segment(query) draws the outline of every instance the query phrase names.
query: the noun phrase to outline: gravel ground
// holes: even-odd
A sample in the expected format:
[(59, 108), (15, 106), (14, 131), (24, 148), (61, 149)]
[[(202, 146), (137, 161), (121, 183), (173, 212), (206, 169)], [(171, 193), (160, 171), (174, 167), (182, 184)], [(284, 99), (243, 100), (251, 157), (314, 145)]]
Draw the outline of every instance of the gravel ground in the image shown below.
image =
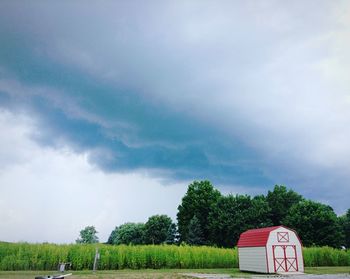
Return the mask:
[[(252, 276), (252, 279), (350, 279), (350, 274), (332, 274), (326, 275), (328, 274), (322, 275), (300, 274), (296, 274), (298, 275), (274, 275), (266, 276), (262, 275), (256, 276)], [(213, 279), (223, 279), (232, 278), (228, 275), (224, 274), (211, 274), (189, 273), (184, 273), (180, 275), (182, 275), (194, 278)]]
[[(302, 274), (300, 275), (289, 275), (279, 276), (275, 276), (275, 278), (282, 279), (350, 279), (350, 274), (332, 274), (316, 275), (306, 274)], [(271, 279), (271, 277), (252, 277), (256, 279), (269, 278)]]
[(270, 279), (274, 278), (279, 279), (350, 279), (350, 274), (329, 274), (319, 275), (303, 274), (299, 274), (301, 275), (296, 275), (270, 276), (254, 276), (251, 278), (258, 279), (265, 279), (269, 278)]

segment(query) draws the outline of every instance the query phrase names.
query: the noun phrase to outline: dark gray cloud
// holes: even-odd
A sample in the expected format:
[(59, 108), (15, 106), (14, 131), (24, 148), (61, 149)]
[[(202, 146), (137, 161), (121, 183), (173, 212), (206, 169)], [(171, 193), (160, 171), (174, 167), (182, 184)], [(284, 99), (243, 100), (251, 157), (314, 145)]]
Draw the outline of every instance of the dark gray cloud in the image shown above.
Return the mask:
[(350, 8), (347, 2), (316, 1), (284, 3), (277, 1), (217, 1), (153, 1), (146, 3), (140, 1), (98, 2), (85, 5), (80, 1), (54, 3), (38, 2), (29, 4), (9, 1), (2, 1), (0, 29), (3, 40), (0, 55), (2, 77), (0, 87), (3, 107), (18, 106), (34, 113), (44, 128), (36, 137), (42, 144), (55, 145), (66, 141), (77, 150), (90, 151), (90, 161), (106, 171), (130, 171), (145, 168), (169, 179), (182, 180), (208, 178), (221, 185), (239, 185), (265, 188), (277, 183), (286, 184), (309, 197), (328, 202), (340, 212), (349, 206), (344, 197), (350, 194), (348, 169), (350, 156), (349, 135), (349, 79), (345, 73), (349, 72), (349, 21), (346, 16)]

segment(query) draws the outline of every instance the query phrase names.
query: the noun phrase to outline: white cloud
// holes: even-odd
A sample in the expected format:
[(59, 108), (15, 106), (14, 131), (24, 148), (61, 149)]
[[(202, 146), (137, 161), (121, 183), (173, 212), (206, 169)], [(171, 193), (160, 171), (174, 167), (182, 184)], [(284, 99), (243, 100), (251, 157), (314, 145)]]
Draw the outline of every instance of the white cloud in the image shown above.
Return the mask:
[(6, 111), (0, 111), (0, 129), (7, 132), (1, 133), (0, 142), (1, 163), (0, 180), (0, 222), (1, 240), (5, 241), (58, 242), (74, 242), (82, 228), (88, 225), (96, 225), (101, 241), (106, 241), (110, 233), (114, 227), (128, 221), (145, 222), (150, 215), (157, 214), (167, 214), (175, 220), (177, 207), (187, 188), (187, 183), (169, 185), (165, 187), (157, 180), (144, 173), (106, 174), (88, 164), (88, 154), (75, 154), (68, 147), (59, 149), (45, 148), (39, 146), (31, 140), (30, 135), (38, 128), (33, 120), (24, 115), (15, 115)]

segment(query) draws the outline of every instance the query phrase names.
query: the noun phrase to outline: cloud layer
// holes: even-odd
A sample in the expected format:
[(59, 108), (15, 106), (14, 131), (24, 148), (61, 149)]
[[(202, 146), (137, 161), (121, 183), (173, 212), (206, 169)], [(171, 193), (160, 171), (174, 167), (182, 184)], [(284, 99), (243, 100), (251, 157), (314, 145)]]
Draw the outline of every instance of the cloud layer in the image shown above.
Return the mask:
[(79, 235), (79, 231), (86, 226), (93, 225), (98, 229), (100, 241), (106, 241), (110, 233), (116, 225), (131, 221), (138, 222), (146, 222), (148, 217), (155, 214), (167, 214), (175, 220), (175, 210), (186, 190), (186, 184), (171, 184), (165, 187), (158, 181), (148, 176), (147, 172), (136, 172), (132, 174), (106, 174), (91, 166), (88, 162), (88, 153), (77, 154), (68, 147), (61, 146), (60, 148), (42, 147), (35, 143), (31, 138), (37, 127), (35, 121), (23, 115), (17, 115), (4, 111), (0, 111), (0, 129), (7, 132), (0, 139), (1, 148), (0, 175), (1, 194), (0, 199), (1, 241), (57, 242), (61, 243), (74, 242)]
[[(349, 207), (350, 184), (350, 129), (350, 53), (350, 22), (349, 18), (350, 6), (347, 1), (316, 1), (284, 3), (277, 1), (218, 1), (149, 1), (102, 1), (86, 5), (81, 1), (53, 3), (39, 2), (29, 4), (3, 0), (0, 9), (0, 107), (10, 115), (3, 130), (12, 135), (11, 126), (30, 127), (31, 148), (60, 153), (67, 148), (85, 168), (83, 172), (91, 172), (111, 186), (114, 177), (132, 181), (133, 174), (147, 173), (150, 184), (162, 185), (177, 184), (185, 185), (193, 179), (209, 179), (219, 187), (247, 193), (256, 192), (264, 193), (275, 184), (285, 184), (308, 197), (330, 204), (340, 214)], [(1, 165), (15, 174), (24, 161), (32, 161), (30, 151), (22, 152), (27, 159), (17, 158), (22, 145), (21, 135), (11, 150), (1, 147)], [(66, 173), (67, 190), (82, 192), (80, 183)], [(0, 187), (1, 193), (8, 191), (8, 185), (24, 186), (13, 182)], [(1, 141), (11, 141), (9, 137), (1, 136)], [(19, 120), (13, 115), (19, 115), (26, 120)], [(27, 186), (35, 188), (35, 182)], [(29, 171), (32, 165), (23, 168)], [(1, 176), (10, 175), (4, 171)]]

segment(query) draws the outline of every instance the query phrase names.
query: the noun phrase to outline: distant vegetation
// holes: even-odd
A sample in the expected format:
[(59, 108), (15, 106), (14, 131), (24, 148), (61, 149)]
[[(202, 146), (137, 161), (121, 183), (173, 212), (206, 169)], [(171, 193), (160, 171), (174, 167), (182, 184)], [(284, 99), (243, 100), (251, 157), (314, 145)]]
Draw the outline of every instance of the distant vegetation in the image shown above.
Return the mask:
[(75, 243), (86, 244), (98, 243), (98, 242), (97, 232), (94, 226), (88, 226), (81, 230), (80, 233), (80, 238), (77, 239)]
[(261, 195), (253, 197), (246, 195), (223, 195), (207, 181), (195, 181), (190, 185), (178, 208), (177, 219), (177, 225), (167, 215), (155, 215), (150, 217), (146, 223), (126, 223), (115, 227), (106, 244), (99, 244), (96, 230), (94, 226), (88, 226), (80, 231), (80, 237), (76, 240), (77, 244), (62, 245), (48, 244), (8, 243), (0, 242), (0, 270), (56, 270), (59, 262), (70, 262), (74, 270), (92, 269), (96, 246), (100, 252), (99, 269), (109, 269), (178, 268), (229, 268), (238, 266), (237, 250), (235, 246), (241, 233), (248, 229), (283, 224), (296, 230), (301, 238), (304, 245), (310, 248), (304, 248), (304, 260), (306, 266), (350, 266), (350, 250), (334, 249), (343, 246), (350, 248), (350, 208), (344, 216), (337, 216), (330, 206), (304, 199), (301, 195), (283, 186), (276, 185), (272, 191), (268, 191), (267, 196)]
[[(240, 234), (244, 231), (249, 229), (277, 225), (284, 225), (296, 230), (301, 238), (304, 246), (329, 246), (337, 248), (343, 246), (350, 248), (350, 208), (344, 216), (337, 216), (330, 206), (304, 198), (293, 190), (288, 189), (284, 186), (276, 185), (272, 191), (268, 191), (267, 195), (259, 195), (252, 197), (248, 195), (223, 195), (208, 181), (194, 181), (189, 187), (178, 208), (177, 223), (173, 223), (169, 216), (163, 215), (151, 216), (146, 223), (126, 223), (115, 227), (106, 243), (111, 244), (175, 244), (186, 243), (192, 245), (203, 245), (221, 247), (234, 247), (237, 243)], [(92, 236), (84, 231), (92, 229), (88, 226), (81, 234), (80, 241), (88, 243)], [(82, 241), (84, 234), (90, 237), (86, 241)]]
[[(139, 269), (150, 268), (154, 269), (165, 268), (229, 268), (238, 267), (237, 249), (230, 249), (202, 246), (196, 247), (192, 246), (160, 245), (116, 245), (94, 244), (71, 244), (67, 245), (45, 244), (11, 243), (0, 243), (0, 270), (56, 270), (59, 262), (72, 262), (72, 270), (77, 270), (92, 269), (95, 252), (97, 246), (101, 255), (98, 268), (106, 270), (115, 269)], [(306, 266), (345, 266), (350, 265), (350, 251), (346, 251), (328, 247), (316, 248), (304, 248), (304, 258)]]

